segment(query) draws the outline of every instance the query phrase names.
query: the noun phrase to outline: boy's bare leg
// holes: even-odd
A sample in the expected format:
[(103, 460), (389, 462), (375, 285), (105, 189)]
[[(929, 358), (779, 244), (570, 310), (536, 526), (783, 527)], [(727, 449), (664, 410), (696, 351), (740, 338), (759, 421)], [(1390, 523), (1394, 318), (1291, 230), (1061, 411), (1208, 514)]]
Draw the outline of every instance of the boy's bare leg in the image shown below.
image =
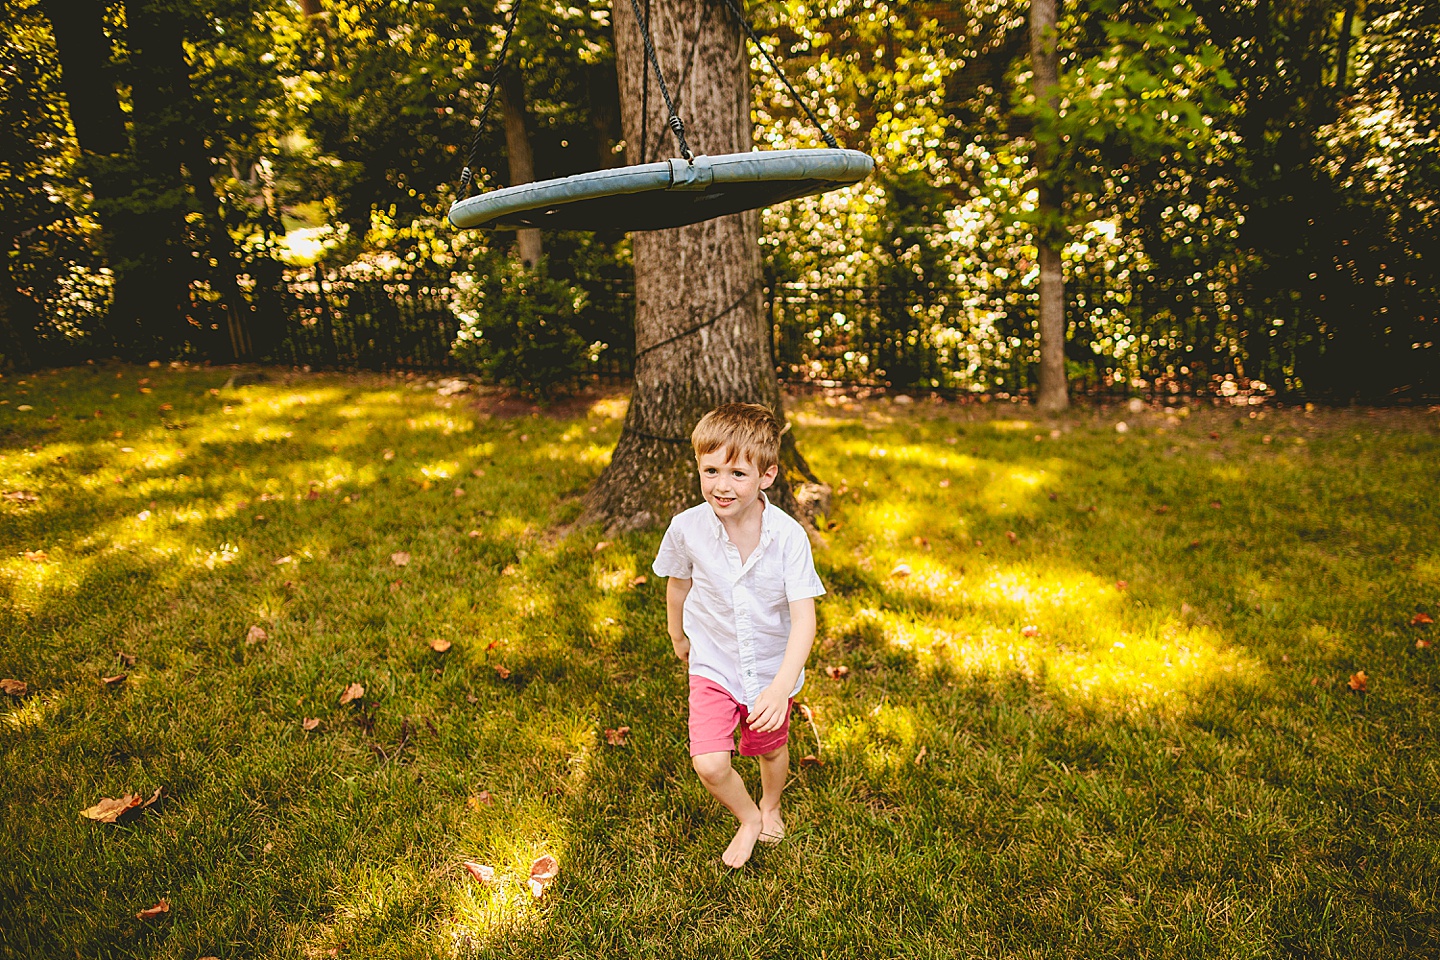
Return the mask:
[(783, 745), (774, 751), (759, 756), (762, 787), (762, 797), (758, 805), (762, 821), (760, 841), (770, 843), (777, 843), (784, 838), (785, 828), (780, 812), (781, 795), (788, 779), (788, 746)]
[(713, 752), (692, 757), (693, 765), (703, 784), (741, 823), (734, 838), (722, 855), (722, 861), (731, 868), (741, 867), (750, 857), (762, 830), (762, 816), (760, 810), (750, 796), (740, 775), (732, 768), (730, 752)]

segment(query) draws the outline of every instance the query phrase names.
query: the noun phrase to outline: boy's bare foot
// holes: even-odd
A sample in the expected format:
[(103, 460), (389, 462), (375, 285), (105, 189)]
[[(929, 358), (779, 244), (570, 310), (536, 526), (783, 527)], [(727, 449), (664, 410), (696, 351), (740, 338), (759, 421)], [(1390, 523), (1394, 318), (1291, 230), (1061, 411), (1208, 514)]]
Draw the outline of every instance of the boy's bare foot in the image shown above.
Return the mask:
[(771, 811), (761, 807), (762, 822), (759, 840), (765, 843), (772, 844), (779, 843), (785, 837), (785, 826), (778, 806)]
[(742, 823), (731, 842), (722, 855), (722, 861), (731, 868), (738, 868), (743, 866), (751, 857), (754, 847), (761, 834), (762, 822), (756, 822), (752, 824)]

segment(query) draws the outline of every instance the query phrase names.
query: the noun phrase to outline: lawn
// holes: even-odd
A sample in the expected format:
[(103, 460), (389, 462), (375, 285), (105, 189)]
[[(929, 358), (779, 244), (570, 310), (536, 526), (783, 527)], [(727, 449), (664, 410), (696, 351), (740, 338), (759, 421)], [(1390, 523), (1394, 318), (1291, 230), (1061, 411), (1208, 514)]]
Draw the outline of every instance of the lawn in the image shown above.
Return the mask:
[[(224, 387), (230, 370), (102, 365), (0, 381), (0, 676), (26, 683), (24, 695), (0, 695), (0, 956), (21, 958), (102, 957), (1440, 957), (1440, 665), (1424, 615), (1440, 615), (1440, 411), (1249, 407), (1083, 408), (1045, 422), (1021, 405), (798, 397), (789, 409), (802, 448), (836, 493), (815, 558), (828, 589), (803, 701), (816, 724), (794, 723), (787, 840), (732, 874), (717, 860), (733, 829), (688, 768), (683, 676), (664, 631), (664, 582), (646, 574), (661, 531), (610, 538), (594, 528), (561, 535), (620, 432), (623, 394), (549, 414), (498, 415), (493, 403), (400, 377), (271, 373), (267, 383)], [(80, 815), (103, 798), (162, 798), (116, 825)], [(549, 853), (561, 872), (539, 900), (524, 883), (532, 860)], [(465, 860), (494, 867), (494, 883), (473, 879)]]

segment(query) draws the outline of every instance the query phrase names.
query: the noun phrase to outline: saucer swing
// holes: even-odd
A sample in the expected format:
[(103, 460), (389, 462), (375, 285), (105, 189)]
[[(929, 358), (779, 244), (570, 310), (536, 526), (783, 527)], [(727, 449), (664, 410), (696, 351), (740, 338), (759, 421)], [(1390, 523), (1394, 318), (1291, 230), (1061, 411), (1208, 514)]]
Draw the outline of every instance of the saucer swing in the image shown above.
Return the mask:
[(713, 156), (694, 155), (686, 142), (684, 125), (676, 111), (656, 56), (645, 15), (638, 0), (630, 1), (644, 41), (646, 57), (645, 88), (648, 95), (649, 69), (653, 66), (668, 112), (668, 125), (677, 140), (680, 157), (506, 187), (471, 195), (481, 132), (493, 101), (496, 84), (516, 22), (520, 0), (515, 0), (461, 180), (462, 197), (449, 208), (448, 219), (458, 228), (510, 229), (533, 228), (576, 230), (619, 229), (629, 232), (673, 228), (840, 188), (863, 180), (874, 168), (874, 160), (863, 152), (841, 148), (796, 92), (732, 0), (725, 0), (728, 8), (826, 141), (826, 148), (757, 151)]

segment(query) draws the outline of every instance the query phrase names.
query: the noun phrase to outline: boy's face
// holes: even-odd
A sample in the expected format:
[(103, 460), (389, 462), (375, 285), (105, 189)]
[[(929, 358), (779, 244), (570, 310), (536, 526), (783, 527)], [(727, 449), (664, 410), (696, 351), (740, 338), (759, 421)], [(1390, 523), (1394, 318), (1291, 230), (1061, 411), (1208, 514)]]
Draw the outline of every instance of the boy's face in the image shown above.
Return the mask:
[(779, 471), (774, 464), (762, 475), (752, 463), (737, 454), (737, 459), (727, 459), (725, 449), (721, 448), (697, 458), (702, 494), (720, 519), (731, 519), (747, 515), (757, 502), (761, 491), (770, 487)]

